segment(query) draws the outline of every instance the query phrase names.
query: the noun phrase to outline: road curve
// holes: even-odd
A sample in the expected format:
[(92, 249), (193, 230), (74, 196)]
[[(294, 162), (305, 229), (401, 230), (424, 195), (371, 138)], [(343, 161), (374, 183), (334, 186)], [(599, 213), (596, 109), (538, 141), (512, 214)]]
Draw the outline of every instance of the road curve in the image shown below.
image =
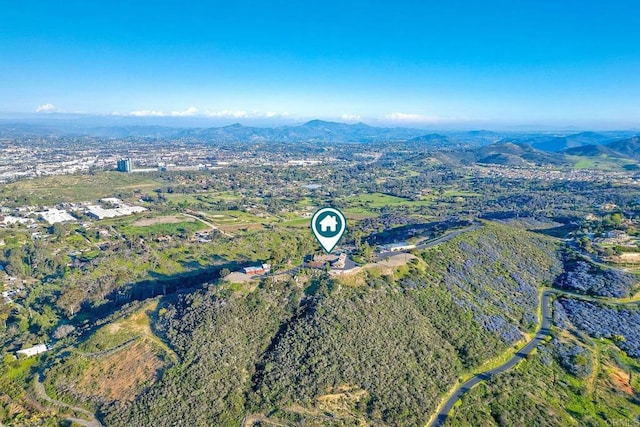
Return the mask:
[(487, 371), (477, 374), (458, 387), (441, 408), (430, 425), (433, 427), (439, 427), (444, 425), (449, 413), (455, 404), (463, 395), (480, 382), (485, 381), (497, 374), (505, 372), (511, 369), (520, 361), (529, 355), (550, 333), (551, 320), (550, 297), (554, 292), (553, 290), (545, 290), (542, 295), (541, 307), (542, 309), (542, 321), (539, 329), (534, 338), (523, 347), (510, 359), (502, 365)]
[(40, 373), (35, 380), (34, 387), (38, 397), (54, 405), (68, 408), (83, 415), (87, 416), (88, 420), (78, 418), (69, 416), (64, 418), (67, 420), (87, 427), (102, 427), (102, 424), (97, 419), (94, 414), (83, 408), (71, 405), (61, 401), (54, 399), (47, 395), (43, 382), (42, 373)]

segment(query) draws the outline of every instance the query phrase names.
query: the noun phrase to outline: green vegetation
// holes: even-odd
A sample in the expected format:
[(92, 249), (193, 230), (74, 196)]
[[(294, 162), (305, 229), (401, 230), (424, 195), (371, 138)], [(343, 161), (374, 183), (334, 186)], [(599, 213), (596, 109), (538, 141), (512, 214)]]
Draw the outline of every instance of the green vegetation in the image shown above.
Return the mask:
[(297, 293), (288, 285), (273, 284), (241, 298), (218, 293), (215, 288), (208, 292), (199, 292), (182, 297), (177, 303), (168, 306), (161, 316), (158, 326), (177, 353), (181, 362), (164, 373), (162, 380), (133, 405), (126, 407), (109, 407), (106, 419), (109, 425), (167, 425), (175, 423), (192, 423), (196, 425), (238, 425), (244, 416), (245, 394), (249, 388), (258, 355), (266, 350), (281, 321), (287, 317), (286, 301), (296, 302)]
[[(312, 277), (305, 290), (291, 281), (277, 282), (270, 279), (254, 290), (219, 287), (181, 297), (178, 302), (166, 304), (156, 328), (178, 354), (180, 362), (165, 372), (161, 380), (132, 405), (124, 408), (105, 406), (108, 424), (123, 425), (134, 422), (138, 425), (172, 424), (178, 421), (199, 424), (205, 419), (217, 425), (235, 425), (246, 415), (279, 423), (316, 423), (328, 413), (347, 424), (362, 420), (373, 423), (420, 425), (426, 421), (441, 397), (460, 376), (510, 347), (512, 330), (521, 338), (524, 325), (522, 319), (529, 308), (534, 318), (537, 306), (522, 304), (508, 288), (488, 287), (483, 276), (458, 277), (458, 284), (466, 284), (468, 291), (457, 295), (448, 290), (446, 279), (466, 243), (477, 250), (479, 264), (489, 265), (494, 255), (498, 270), (488, 270), (498, 282), (515, 280), (507, 271), (510, 262), (517, 262), (527, 274), (520, 285), (524, 294), (532, 290), (537, 296), (537, 283), (545, 281), (555, 260), (554, 247), (547, 239), (506, 227), (491, 225), (456, 239), (424, 253), (427, 264), (420, 260), (399, 268), (394, 275), (363, 272), (362, 281), (335, 281), (319, 276)], [(498, 322), (495, 314), (504, 302), (514, 313)], [(522, 242), (522, 258), (510, 256), (509, 247)], [(334, 404), (335, 394), (347, 398), (346, 407)], [(480, 300), (487, 290), (497, 299)]]
[(94, 200), (105, 197), (119, 197), (132, 195), (135, 190), (150, 191), (159, 186), (159, 182), (149, 178), (147, 174), (124, 174), (116, 172), (103, 172), (92, 176), (82, 175), (63, 175), (47, 177), (31, 180), (20, 181), (3, 186), (0, 190), (0, 198), (7, 198), (12, 199), (19, 203), (30, 205), (36, 204), (52, 206), (62, 202), (78, 202)]
[(552, 341), (544, 345), (541, 349), (512, 371), (499, 375), (480, 385), (463, 397), (461, 404), (454, 409), (447, 422), (447, 426), (519, 425), (524, 426), (546, 425), (553, 426), (588, 425), (603, 426), (637, 422), (640, 416), (638, 401), (640, 363), (635, 359), (629, 358), (611, 344), (589, 340), (581, 345), (592, 350), (585, 352), (587, 358), (581, 362), (593, 364), (593, 371), (585, 377), (572, 373), (572, 369), (562, 364), (557, 354), (557, 344)]
[(161, 340), (155, 335), (151, 328), (151, 317), (157, 317), (158, 299), (152, 299), (146, 303), (129, 307), (108, 324), (100, 328), (74, 349), (63, 353), (50, 364), (46, 371), (45, 386), (48, 394), (62, 401), (87, 406), (92, 410), (115, 402), (132, 400), (158, 379), (160, 370), (177, 361), (175, 353)]
[(197, 221), (181, 221), (183, 222), (171, 223), (162, 223), (143, 226), (138, 226), (130, 224), (118, 227), (118, 230), (128, 238), (132, 239), (136, 237), (145, 238), (157, 238), (161, 236), (179, 236), (185, 238), (192, 237), (196, 231), (200, 231), (207, 228), (207, 226)]
[[(539, 286), (553, 284), (564, 271), (567, 284), (586, 285), (580, 274), (594, 273), (562, 265), (557, 253), (563, 243), (556, 238), (574, 237), (577, 260), (588, 259), (593, 264), (632, 262), (637, 246), (640, 190), (617, 175), (583, 171), (565, 181), (569, 165), (558, 165), (558, 170), (458, 165), (472, 165), (477, 153), (468, 151), (432, 153), (421, 143), (401, 147), (382, 144), (311, 144), (303, 146), (273, 145), (268, 150), (283, 150), (284, 159), (321, 152), (336, 160), (311, 167), (238, 165), (211, 170), (126, 174), (108, 172), (40, 178), (8, 184), (0, 188), (4, 216), (17, 216), (31, 224), (2, 224), (0, 238), (0, 283), (11, 296), (0, 301), (0, 345), (6, 352), (0, 375), (0, 421), (5, 425), (60, 425), (65, 414), (35, 397), (35, 375), (42, 371), (47, 394), (59, 400), (95, 411), (104, 425), (238, 425), (244, 418), (246, 425), (422, 425), (455, 382), (504, 359), (529, 336), (536, 322)], [(599, 309), (580, 312), (583, 330), (560, 331), (548, 345), (512, 372), (475, 390), (456, 413), (451, 424), (595, 424), (637, 415), (638, 362), (615, 348), (637, 348), (637, 328), (623, 310), (600, 340), (583, 335), (614, 317)], [(305, 256), (322, 252), (307, 226), (315, 207), (334, 205), (346, 213), (349, 227), (340, 245), (356, 263), (377, 262), (376, 246), (399, 241), (424, 242), (486, 219), (481, 228), (428, 249), (412, 251), (415, 260), (395, 267), (378, 265), (351, 276), (331, 278), (323, 272), (300, 267)], [(79, 213), (80, 221), (49, 226), (32, 213), (68, 201), (92, 201), (110, 195), (149, 209), (143, 214), (97, 221)], [(219, 275), (264, 262), (274, 266), (270, 277), (241, 284), (219, 282)], [(44, 341), (55, 347), (40, 357), (13, 361), (12, 352)], [(605, 296), (615, 290), (609, 273), (593, 287)], [(614, 229), (627, 233), (619, 242), (601, 241)], [(249, 153), (266, 147), (259, 144), (231, 146)], [(525, 385), (538, 384), (544, 392), (538, 396)], [(523, 385), (521, 394), (509, 382)], [(638, 292), (632, 285), (622, 295)]]
[(625, 170), (625, 166), (633, 165), (637, 165), (638, 162), (630, 159), (611, 157), (605, 155), (601, 155), (596, 157), (586, 156), (567, 156), (567, 159), (572, 163), (574, 168), (579, 169), (593, 169), (605, 171), (620, 171)]

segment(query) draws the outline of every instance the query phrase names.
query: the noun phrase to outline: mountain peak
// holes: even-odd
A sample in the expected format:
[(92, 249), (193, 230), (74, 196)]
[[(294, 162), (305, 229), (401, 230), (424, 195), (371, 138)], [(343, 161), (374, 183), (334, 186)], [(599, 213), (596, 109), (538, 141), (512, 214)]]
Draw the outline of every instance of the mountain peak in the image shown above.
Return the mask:
[(303, 124), (303, 126), (308, 127), (320, 127), (337, 125), (341, 125), (341, 123), (326, 121), (318, 119), (314, 119), (307, 122)]

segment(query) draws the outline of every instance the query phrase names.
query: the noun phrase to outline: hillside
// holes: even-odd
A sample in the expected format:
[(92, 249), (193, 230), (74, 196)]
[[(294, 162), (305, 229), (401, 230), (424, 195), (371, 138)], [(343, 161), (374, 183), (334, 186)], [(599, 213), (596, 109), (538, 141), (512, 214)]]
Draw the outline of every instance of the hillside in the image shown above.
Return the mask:
[(566, 149), (558, 153), (566, 156), (573, 162), (575, 167), (580, 168), (588, 168), (618, 170), (634, 170), (638, 168), (638, 160), (640, 160), (640, 144), (637, 136), (627, 139), (617, 140), (603, 145), (597, 144), (592, 144)]
[(556, 325), (553, 339), (542, 346), (526, 362), (519, 365), (512, 371), (498, 375), (468, 393), (447, 420), (445, 426), (493, 425), (546, 426), (637, 424), (640, 420), (640, 407), (638, 403), (638, 391), (640, 384), (637, 373), (640, 368), (638, 360), (640, 338), (637, 333), (640, 317), (636, 309), (616, 309), (578, 300), (559, 298), (554, 304), (554, 314)]
[(613, 139), (612, 136), (594, 132), (583, 132), (564, 136), (549, 136), (545, 135), (529, 139), (525, 141), (533, 147), (539, 150), (553, 152), (557, 152), (573, 148), (582, 147), (588, 145), (592, 145), (604, 143)]
[(636, 160), (640, 160), (640, 137), (635, 135), (634, 137), (618, 141), (612, 142), (606, 146), (611, 149), (624, 155), (628, 157)]
[(534, 327), (539, 283), (551, 281), (561, 268), (554, 243), (543, 237), (504, 226), (488, 225), (422, 253), (421, 259), (398, 269), (390, 276), (374, 269), (349, 282), (313, 277), (302, 287), (292, 282), (267, 282), (256, 290), (215, 287), (163, 303), (155, 328), (181, 360), (165, 372), (161, 380), (131, 404), (103, 406), (106, 425), (149, 425), (194, 424), (237, 425), (244, 418), (257, 422), (265, 419), (282, 424), (320, 424), (324, 422), (423, 425), (444, 392), (450, 388), (460, 374), (501, 353)]
[(548, 165), (549, 164), (558, 165), (566, 163), (563, 154), (551, 153), (537, 150), (524, 143), (516, 142), (499, 142), (474, 149), (464, 150), (448, 153), (463, 162), (472, 162), (484, 164), (494, 164), (518, 166)]
[(565, 150), (561, 152), (568, 155), (579, 156), (591, 156), (589, 157), (600, 156), (625, 157), (622, 154), (608, 147), (601, 145), (586, 145), (584, 146), (576, 147)]

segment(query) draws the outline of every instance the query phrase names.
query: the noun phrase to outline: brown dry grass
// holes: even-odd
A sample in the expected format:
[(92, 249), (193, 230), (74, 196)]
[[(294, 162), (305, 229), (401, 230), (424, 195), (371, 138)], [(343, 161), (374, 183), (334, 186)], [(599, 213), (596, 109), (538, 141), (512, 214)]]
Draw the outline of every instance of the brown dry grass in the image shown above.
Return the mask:
[(634, 390), (630, 383), (630, 378), (628, 373), (617, 367), (607, 365), (606, 368), (609, 375), (609, 379), (612, 386), (616, 391), (622, 392), (628, 395), (634, 395)]
[(142, 227), (146, 226), (150, 226), (158, 224), (165, 224), (185, 222), (192, 222), (196, 221), (192, 218), (187, 217), (169, 216), (159, 216), (161, 217), (147, 218), (141, 219), (133, 223), (134, 226)]
[(141, 339), (119, 351), (98, 359), (87, 369), (77, 385), (78, 391), (83, 394), (113, 401), (132, 401), (148, 386), (157, 380), (159, 371), (167, 364), (157, 356), (158, 350), (149, 340)]

